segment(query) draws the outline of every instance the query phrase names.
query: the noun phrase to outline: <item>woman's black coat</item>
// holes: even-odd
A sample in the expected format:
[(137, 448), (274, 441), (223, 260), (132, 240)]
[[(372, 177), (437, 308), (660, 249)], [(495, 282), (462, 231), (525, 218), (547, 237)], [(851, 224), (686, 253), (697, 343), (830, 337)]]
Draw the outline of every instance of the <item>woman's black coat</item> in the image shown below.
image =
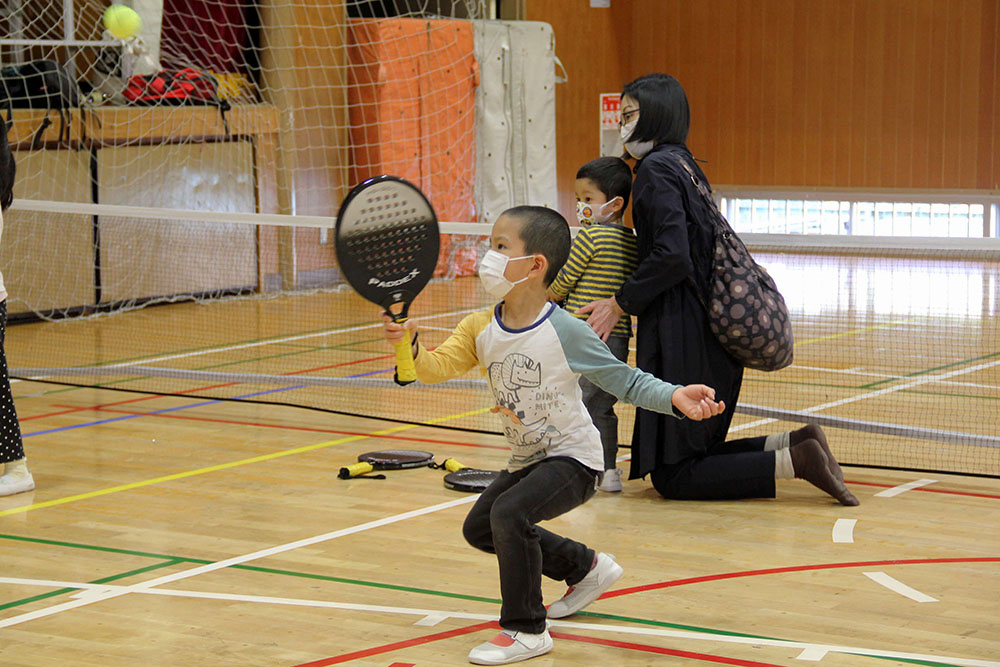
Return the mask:
[(716, 399), (726, 401), (726, 412), (714, 418), (698, 422), (638, 409), (633, 434), (630, 478), (643, 477), (657, 466), (702, 456), (725, 441), (740, 390), (743, 367), (723, 349), (709, 329), (706, 312), (695, 291), (695, 283), (701, 289), (707, 284), (713, 241), (710, 211), (678, 160), (685, 159), (707, 186), (707, 180), (685, 146), (660, 144), (638, 163), (633, 188), (633, 215), (638, 243), (639, 266), (615, 296), (622, 309), (637, 316), (637, 367), (674, 384), (705, 384), (716, 389)]

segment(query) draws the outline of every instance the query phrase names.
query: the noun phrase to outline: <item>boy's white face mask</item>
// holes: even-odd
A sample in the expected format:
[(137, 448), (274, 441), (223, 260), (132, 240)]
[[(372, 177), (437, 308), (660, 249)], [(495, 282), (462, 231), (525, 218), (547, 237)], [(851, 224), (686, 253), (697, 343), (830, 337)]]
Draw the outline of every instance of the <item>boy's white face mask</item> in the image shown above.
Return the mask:
[(606, 223), (613, 213), (606, 213), (605, 209), (619, 197), (615, 198), (605, 203), (595, 212), (593, 206), (587, 202), (577, 201), (577, 218), (580, 224), (584, 226), (590, 226), (596, 224)]
[(505, 297), (514, 286), (528, 279), (528, 275), (518, 281), (510, 281), (505, 276), (505, 272), (508, 262), (533, 257), (533, 255), (517, 257), (509, 257), (495, 250), (489, 249), (481, 260), (478, 270), (481, 283), (488, 294), (498, 299)]
[(652, 141), (628, 141), (638, 122), (638, 118), (628, 123), (621, 126), (620, 131), (622, 141), (625, 149), (634, 159), (640, 159), (650, 152), (654, 145)]

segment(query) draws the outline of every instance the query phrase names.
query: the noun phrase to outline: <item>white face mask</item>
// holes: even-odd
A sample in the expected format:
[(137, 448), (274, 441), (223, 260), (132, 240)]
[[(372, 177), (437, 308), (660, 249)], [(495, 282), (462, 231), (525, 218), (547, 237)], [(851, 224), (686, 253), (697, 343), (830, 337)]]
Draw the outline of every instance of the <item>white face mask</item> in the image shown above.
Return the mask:
[(509, 261), (518, 260), (533, 257), (533, 255), (517, 257), (509, 257), (493, 249), (489, 249), (481, 260), (478, 270), (481, 283), (488, 294), (498, 299), (504, 298), (514, 286), (528, 279), (528, 275), (518, 281), (510, 281), (505, 276), (505, 271)]
[(640, 159), (650, 152), (654, 145), (652, 141), (628, 141), (628, 138), (632, 133), (637, 125), (638, 119), (629, 123), (622, 125), (620, 129), (621, 139), (626, 150), (634, 159)]
[(605, 213), (605, 208), (614, 202), (618, 197), (617, 197), (605, 203), (595, 212), (593, 206), (587, 202), (577, 201), (577, 218), (581, 225), (586, 226), (590, 226), (596, 224), (606, 223), (613, 213)]

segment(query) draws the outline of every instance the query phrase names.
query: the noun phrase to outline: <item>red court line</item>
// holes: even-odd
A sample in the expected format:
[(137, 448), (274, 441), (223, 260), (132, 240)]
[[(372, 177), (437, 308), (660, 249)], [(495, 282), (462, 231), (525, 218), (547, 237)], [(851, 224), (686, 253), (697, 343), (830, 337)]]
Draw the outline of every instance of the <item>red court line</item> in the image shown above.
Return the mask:
[[(1000, 499), (1000, 495), (958, 491), (941, 489), (926, 487), (919, 487), (910, 490), (930, 493), (934, 493), (994, 499)], [(893, 488), (898, 485), (892, 484), (888, 484), (868, 482), (844, 482), (853, 485), (860, 485), (884, 488)]]
[[(131, 403), (145, 401), (164, 397), (156, 394), (95, 406), (75, 408), (58, 412), (19, 418), (19, 422), (34, 419), (57, 416), (77, 412), (95, 410), (105, 407), (109, 407)], [(390, 354), (344, 362), (280, 374), (287, 376), (297, 375), (367, 362), (394, 358), (394, 354)], [(241, 384), (234, 382), (202, 387), (176, 392), (178, 394), (185, 394)], [(97, 390), (103, 387), (92, 387)]]
[[(57, 412), (35, 415), (24, 417), (19, 417), (19, 422), (27, 421), (40, 418), (51, 417), (85, 411), (89, 411), (98, 409), (92, 405), (85, 407), (75, 407)], [(139, 397), (105, 404), (99, 407), (105, 406), (109, 407), (150, 400), (160, 396), (152, 395)], [(206, 390), (228, 386), (233, 383), (225, 383), (216, 385), (176, 392), (182, 394)]]
[(324, 667), (328, 665), (333, 665), (414, 646), (477, 632), (483, 629), (492, 628), (499, 629), (499, 624), (495, 621), (489, 621), (465, 627), (385, 645), (353, 652), (298, 665), (295, 667)]
[(691, 584), (754, 576), (806, 571), (877, 566), (954, 563), (1000, 562), (1000, 557), (973, 557), (969, 558), (940, 558), (897, 560), (869, 561), (796, 566), (726, 573), (689, 578), (656, 583), (616, 590), (604, 594), (598, 599), (606, 599), (636, 593)]
[(240, 420), (230, 420), (164, 413), (152, 413), (110, 409), (95, 407), (95, 411), (160, 418), (176, 419), (255, 427), (271, 428), (341, 435), (361, 436), (430, 444), (451, 445), (466, 447), (492, 449), (507, 451), (509, 447), (505, 445), (488, 445), (465, 442), (440, 440), (383, 434), (376, 435), (371, 432), (358, 432), (339, 430), (252, 422)]
[[(550, 633), (554, 638), (657, 654), (692, 659), (719, 664), (733, 665), (741, 667), (782, 667), (774, 664), (706, 654), (622, 641), (589, 637), (554, 631)], [(499, 629), (499, 625), (495, 620), (444, 632), (344, 654), (297, 665), (296, 667), (324, 667), (432, 642), (464, 635), (490, 628)]]
[[(871, 561), (826, 564), (807, 566), (797, 566), (727, 573), (671, 581), (617, 590), (603, 595), (598, 599), (603, 599), (663, 588), (735, 578), (800, 571), (895, 565), (987, 562), (1000, 562), (1000, 557), (978, 557), (974, 558), (949, 558)], [(551, 632), (553, 637), (672, 656), (743, 667), (782, 667), (772, 664), (676, 650), (647, 645), (575, 635), (559, 632)], [(295, 667), (323, 667), (439, 640), (467, 634), (491, 627), (499, 629), (499, 623), (492, 621), (445, 632), (345, 654), (298, 665)]]
[(553, 638), (565, 639), (587, 643), (657, 654), (692, 659), (720, 664), (733, 665), (744, 667), (782, 667), (774, 664), (706, 654), (635, 643), (556, 632), (550, 632)]

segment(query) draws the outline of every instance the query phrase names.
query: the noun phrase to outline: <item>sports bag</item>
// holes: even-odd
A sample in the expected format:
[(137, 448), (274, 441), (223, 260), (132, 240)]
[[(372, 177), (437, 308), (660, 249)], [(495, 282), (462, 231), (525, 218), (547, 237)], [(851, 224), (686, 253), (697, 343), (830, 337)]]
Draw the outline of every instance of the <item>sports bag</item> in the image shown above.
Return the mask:
[(708, 189), (681, 155), (670, 153), (676, 157), (707, 204), (713, 227), (714, 246), (707, 291), (695, 285), (695, 291), (707, 310), (710, 329), (725, 349), (745, 367), (763, 371), (775, 371), (792, 364), (794, 344), (790, 317), (784, 300), (770, 275), (755, 261), (746, 247), (721, 213)]
[(219, 97), (217, 91), (218, 84), (215, 78), (210, 75), (193, 68), (184, 68), (177, 70), (164, 70), (152, 75), (134, 75), (129, 77), (122, 93), (128, 103), (147, 106), (164, 105), (210, 105), (218, 107), (227, 133), (229, 129), (225, 114), (230, 108), (228, 101)]
[[(0, 105), (8, 109), (19, 108), (44, 109), (58, 112), (61, 120), (60, 141), (69, 141), (71, 116), (69, 109), (80, 107), (80, 94), (78, 86), (63, 66), (53, 60), (44, 59), (0, 69)], [(52, 121), (46, 116), (33, 141), (33, 148), (40, 146), (42, 134)]]

